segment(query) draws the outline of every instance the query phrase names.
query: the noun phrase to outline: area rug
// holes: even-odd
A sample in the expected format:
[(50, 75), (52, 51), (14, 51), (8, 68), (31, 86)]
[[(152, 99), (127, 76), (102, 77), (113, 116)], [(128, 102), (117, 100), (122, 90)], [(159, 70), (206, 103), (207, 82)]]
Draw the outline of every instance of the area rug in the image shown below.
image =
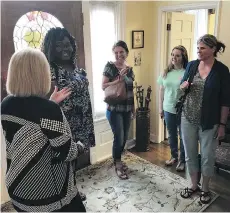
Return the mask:
[[(112, 159), (109, 159), (100, 163), (92, 165), (77, 172), (76, 177), (78, 185), (78, 189), (87, 195), (87, 199), (84, 203), (88, 212), (198, 212), (203, 211), (211, 204), (205, 205), (200, 203), (198, 194), (193, 196), (192, 198), (186, 199), (181, 198), (180, 191), (189, 184), (187, 180), (166, 170), (147, 161), (127, 151), (123, 158), (129, 168), (129, 180), (120, 180), (117, 176), (114, 170)], [(219, 196), (212, 192), (212, 202)]]
[[(189, 199), (182, 199), (180, 196), (181, 189), (188, 186), (188, 181), (185, 179), (162, 168), (151, 163), (129, 152), (126, 152), (122, 159), (127, 163), (129, 170), (129, 180), (120, 180), (117, 176), (114, 170), (112, 159), (109, 159), (100, 163), (90, 166), (81, 170), (76, 173), (76, 178), (78, 185), (78, 189), (87, 195), (87, 199), (84, 203), (88, 212), (200, 212), (205, 210), (211, 203), (207, 205), (204, 205), (199, 202), (199, 195), (196, 195)], [(1, 205), (1, 212), (11, 212), (15, 211), (10, 202)], [(212, 202), (219, 196), (212, 192)]]

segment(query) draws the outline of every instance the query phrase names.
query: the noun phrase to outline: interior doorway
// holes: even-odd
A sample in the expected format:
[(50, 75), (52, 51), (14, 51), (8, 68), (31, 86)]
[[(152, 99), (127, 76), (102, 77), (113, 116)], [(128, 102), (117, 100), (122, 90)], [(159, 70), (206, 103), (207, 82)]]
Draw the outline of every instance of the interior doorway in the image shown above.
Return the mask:
[[(202, 35), (207, 34), (214, 34), (215, 26), (215, 9), (200, 9), (196, 10), (189, 10), (174, 12), (166, 12), (167, 20), (167, 35), (166, 33), (167, 47), (166, 57), (168, 64), (171, 59), (171, 51), (175, 46), (179, 45), (183, 45), (187, 49), (188, 53), (188, 57), (190, 61), (197, 59), (197, 41)], [(164, 141), (168, 139), (168, 135), (165, 123), (164, 121)]]
[[(168, 64), (172, 48), (178, 45), (184, 45), (188, 52), (189, 60), (193, 60), (196, 59), (196, 43), (198, 38), (206, 33), (212, 34), (216, 36), (218, 35), (218, 22), (219, 6), (220, 2), (216, 1), (217, 2), (206, 2), (198, 4), (186, 4), (178, 6), (171, 6), (161, 7), (158, 12), (158, 23), (160, 27), (158, 37), (158, 49), (160, 53), (158, 57), (159, 64), (158, 65), (158, 69), (157, 77), (160, 75)], [(157, 132), (158, 142), (165, 141), (168, 137), (164, 121), (159, 116), (157, 120)], [(156, 100), (157, 114), (159, 114), (159, 94), (156, 94)], [(157, 84), (156, 91), (159, 91), (159, 85)]]

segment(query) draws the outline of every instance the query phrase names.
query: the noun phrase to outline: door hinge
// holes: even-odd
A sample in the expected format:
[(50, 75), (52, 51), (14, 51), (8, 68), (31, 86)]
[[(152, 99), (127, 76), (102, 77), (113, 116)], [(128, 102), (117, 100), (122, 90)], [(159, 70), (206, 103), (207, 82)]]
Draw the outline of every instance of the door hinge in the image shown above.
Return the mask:
[(167, 24), (167, 31), (171, 31), (171, 24)]

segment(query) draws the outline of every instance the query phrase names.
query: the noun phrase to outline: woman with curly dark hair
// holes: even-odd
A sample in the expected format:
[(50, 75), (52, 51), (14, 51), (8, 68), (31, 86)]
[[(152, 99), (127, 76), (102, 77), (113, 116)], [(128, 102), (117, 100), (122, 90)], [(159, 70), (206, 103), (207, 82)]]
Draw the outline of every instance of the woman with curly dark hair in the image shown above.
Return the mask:
[[(95, 141), (93, 121), (91, 103), (88, 88), (89, 83), (86, 77), (86, 73), (83, 69), (79, 69), (76, 64), (76, 54), (77, 50), (75, 38), (64, 28), (51, 28), (47, 33), (44, 39), (42, 49), (47, 58), (51, 68), (51, 77), (53, 86), (56, 85), (60, 89), (68, 87), (72, 92), (70, 96), (60, 103), (60, 105), (70, 125), (74, 141), (76, 142), (80, 141), (86, 146), (85, 152), (89, 152), (89, 148), (95, 146)], [(84, 200), (86, 198), (81, 192), (82, 199)]]

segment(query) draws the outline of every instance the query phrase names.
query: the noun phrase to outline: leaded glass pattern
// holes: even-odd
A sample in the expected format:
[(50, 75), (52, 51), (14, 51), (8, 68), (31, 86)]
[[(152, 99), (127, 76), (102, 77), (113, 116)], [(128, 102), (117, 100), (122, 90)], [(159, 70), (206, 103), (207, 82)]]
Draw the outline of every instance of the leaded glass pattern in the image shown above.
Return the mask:
[(13, 36), (15, 51), (28, 47), (37, 48), (39, 48), (40, 50), (41, 44), (47, 32), (50, 28), (57, 27), (63, 27), (62, 23), (55, 17), (52, 15), (48, 13), (41, 11), (32, 11), (23, 15), (17, 22), (14, 28)]

